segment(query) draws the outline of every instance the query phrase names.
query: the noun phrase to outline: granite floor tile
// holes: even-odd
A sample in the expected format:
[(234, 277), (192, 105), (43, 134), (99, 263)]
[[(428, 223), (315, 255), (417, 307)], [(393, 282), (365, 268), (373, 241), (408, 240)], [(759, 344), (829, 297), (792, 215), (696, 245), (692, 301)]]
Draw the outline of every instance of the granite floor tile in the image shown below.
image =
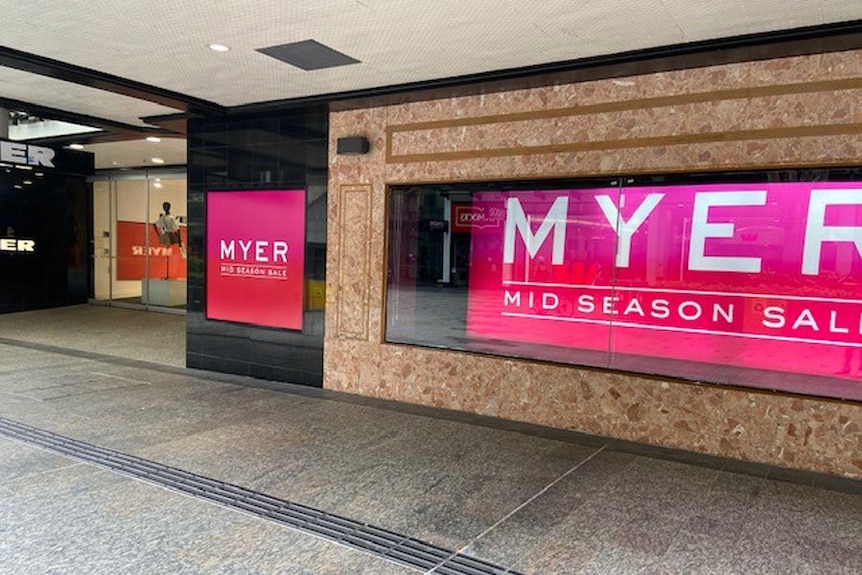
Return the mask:
[(47, 573), (78, 574), (104, 573), (277, 574), (286, 573), (400, 575), (416, 572), (378, 558), (247, 515), (88, 466), (81, 466), (46, 473), (38, 478), (23, 478), (4, 487), (0, 504), (0, 558), (0, 573), (23, 575)]
[(50, 353), (13, 346), (3, 343), (2, 331), (0, 331), (0, 355), (2, 359), (0, 363), (0, 378), (11, 376), (26, 376), (42, 370), (53, 369), (65, 369), (72, 368), (86, 364), (88, 360), (72, 358), (67, 355)]
[(754, 533), (743, 528), (739, 536), (730, 540), (722, 539), (719, 533), (693, 541), (679, 542), (664, 556), (649, 566), (645, 566), (642, 572), (650, 575), (688, 573), (709, 575), (720, 574), (746, 575), (751, 574), (776, 575), (785, 574), (796, 574), (813, 575), (831, 573), (846, 574), (859, 573), (858, 565), (842, 564), (843, 559), (831, 556), (828, 549), (823, 549), (816, 556), (805, 552), (806, 542), (801, 541), (796, 545), (780, 544), (764, 533)]
[(537, 444), (535, 452), (530, 456), (521, 455), (515, 460), (505, 456), (494, 462), (491, 453), (506, 453), (501, 449), (492, 449), (480, 455), (469, 452), (449, 454), (441, 453), (428, 468), (397, 469), (387, 466), (366, 474), (361, 492), (369, 494), (356, 504), (368, 507), (380, 506), (381, 521), (401, 530), (443, 546), (458, 548), (468, 544), (490, 528), (507, 517), (594, 452), (592, 448), (564, 444), (551, 447)]
[[(91, 305), (81, 305), (53, 309), (32, 311), (0, 315), (0, 332), (4, 338), (27, 342), (158, 363), (180, 367), (184, 366), (185, 356), (185, 316), (179, 315), (147, 312)], [(126, 337), (117, 337), (117, 333), (129, 333), (130, 326), (134, 326), (133, 333)]]
[(77, 465), (78, 462), (72, 459), (33, 447), (26, 444), (0, 437), (0, 484), (7, 483), (62, 468)]
[(622, 571), (651, 563), (666, 555), (678, 536), (707, 497), (719, 471), (713, 468), (703, 468), (675, 462), (654, 460), (627, 453), (604, 451), (596, 455), (471, 546), (474, 552), (495, 562), (510, 564), (528, 572), (546, 573), (579, 573), (590, 570), (597, 559), (613, 558)]

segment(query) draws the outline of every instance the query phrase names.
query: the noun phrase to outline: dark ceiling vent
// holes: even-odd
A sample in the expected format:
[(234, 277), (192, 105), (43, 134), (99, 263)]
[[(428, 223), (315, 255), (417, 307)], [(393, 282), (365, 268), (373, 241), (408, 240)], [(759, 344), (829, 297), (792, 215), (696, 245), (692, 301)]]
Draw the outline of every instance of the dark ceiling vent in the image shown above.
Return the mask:
[(359, 61), (313, 40), (297, 42), (258, 49), (256, 51), (307, 71), (360, 63)]

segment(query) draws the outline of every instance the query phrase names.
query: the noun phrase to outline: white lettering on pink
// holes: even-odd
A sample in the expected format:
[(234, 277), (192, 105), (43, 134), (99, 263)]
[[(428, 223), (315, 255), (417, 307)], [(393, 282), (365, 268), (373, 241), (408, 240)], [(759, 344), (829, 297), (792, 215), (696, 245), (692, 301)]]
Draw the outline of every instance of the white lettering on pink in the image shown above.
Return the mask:
[[(629, 265), (632, 237), (659, 203), (665, 194), (661, 193), (649, 194), (628, 221), (622, 218), (618, 208), (613, 202), (609, 195), (599, 195), (595, 198), (603, 213), (618, 237), (615, 267), (620, 268), (627, 268)], [(621, 206), (624, 202), (625, 196), (620, 195)]]
[(688, 269), (700, 271), (719, 271), (753, 273), (759, 273), (761, 269), (761, 259), (749, 257), (722, 257), (705, 255), (705, 246), (707, 238), (733, 238), (735, 226), (731, 223), (708, 223), (709, 208), (713, 206), (761, 206), (766, 204), (766, 191), (730, 191), (728, 192), (703, 192), (695, 194), (695, 201), (692, 219), (692, 227)]
[(802, 275), (819, 275), (821, 251), (823, 242), (832, 242), (841, 241), (854, 243), (858, 252), (862, 257), (862, 227), (842, 226), (825, 226), (826, 208), (831, 205), (862, 205), (862, 189), (828, 190), (812, 190), (810, 196), (803, 254)]
[(504, 242), (504, 250), (503, 263), (514, 263), (516, 229), (524, 240), (530, 258), (534, 257), (553, 228), (554, 235), (552, 253), (552, 265), (563, 265), (568, 205), (568, 196), (559, 196), (555, 201), (543, 219), (541, 225), (534, 236), (529, 223), (518, 198), (509, 198), (507, 202), (507, 209)]
[(256, 241), (250, 240), (247, 241), (241, 240), (220, 240), (220, 255), (222, 260), (237, 260), (237, 251), (236, 247), (238, 243), (241, 255), (241, 261), (249, 261), (251, 254), (255, 262), (263, 263), (276, 262), (287, 263), (288, 259), (289, 246), (288, 242), (277, 240), (271, 242), (260, 240)]

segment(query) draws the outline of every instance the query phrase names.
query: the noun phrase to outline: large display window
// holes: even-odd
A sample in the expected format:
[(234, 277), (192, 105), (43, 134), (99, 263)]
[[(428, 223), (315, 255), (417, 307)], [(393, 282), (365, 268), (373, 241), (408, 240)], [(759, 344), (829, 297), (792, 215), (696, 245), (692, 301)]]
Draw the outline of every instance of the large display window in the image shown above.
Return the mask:
[(840, 398), (862, 399), (862, 175), (854, 169), (643, 177), (608, 180), (401, 187), (391, 189), (386, 340), (432, 346)]

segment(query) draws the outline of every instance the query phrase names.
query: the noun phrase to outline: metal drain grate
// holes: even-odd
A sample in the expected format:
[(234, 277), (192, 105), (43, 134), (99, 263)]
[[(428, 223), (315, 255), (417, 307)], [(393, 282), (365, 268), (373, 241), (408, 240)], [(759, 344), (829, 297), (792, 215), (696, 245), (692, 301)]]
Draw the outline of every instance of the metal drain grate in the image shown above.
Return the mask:
[(404, 535), (378, 528), (306, 506), (276, 498), (241, 487), (76, 440), (0, 417), (0, 435), (40, 446), (58, 453), (199, 498), (246, 512), (300, 531), (312, 534), (415, 569), (442, 575), (524, 575), (485, 561), (436, 546)]

